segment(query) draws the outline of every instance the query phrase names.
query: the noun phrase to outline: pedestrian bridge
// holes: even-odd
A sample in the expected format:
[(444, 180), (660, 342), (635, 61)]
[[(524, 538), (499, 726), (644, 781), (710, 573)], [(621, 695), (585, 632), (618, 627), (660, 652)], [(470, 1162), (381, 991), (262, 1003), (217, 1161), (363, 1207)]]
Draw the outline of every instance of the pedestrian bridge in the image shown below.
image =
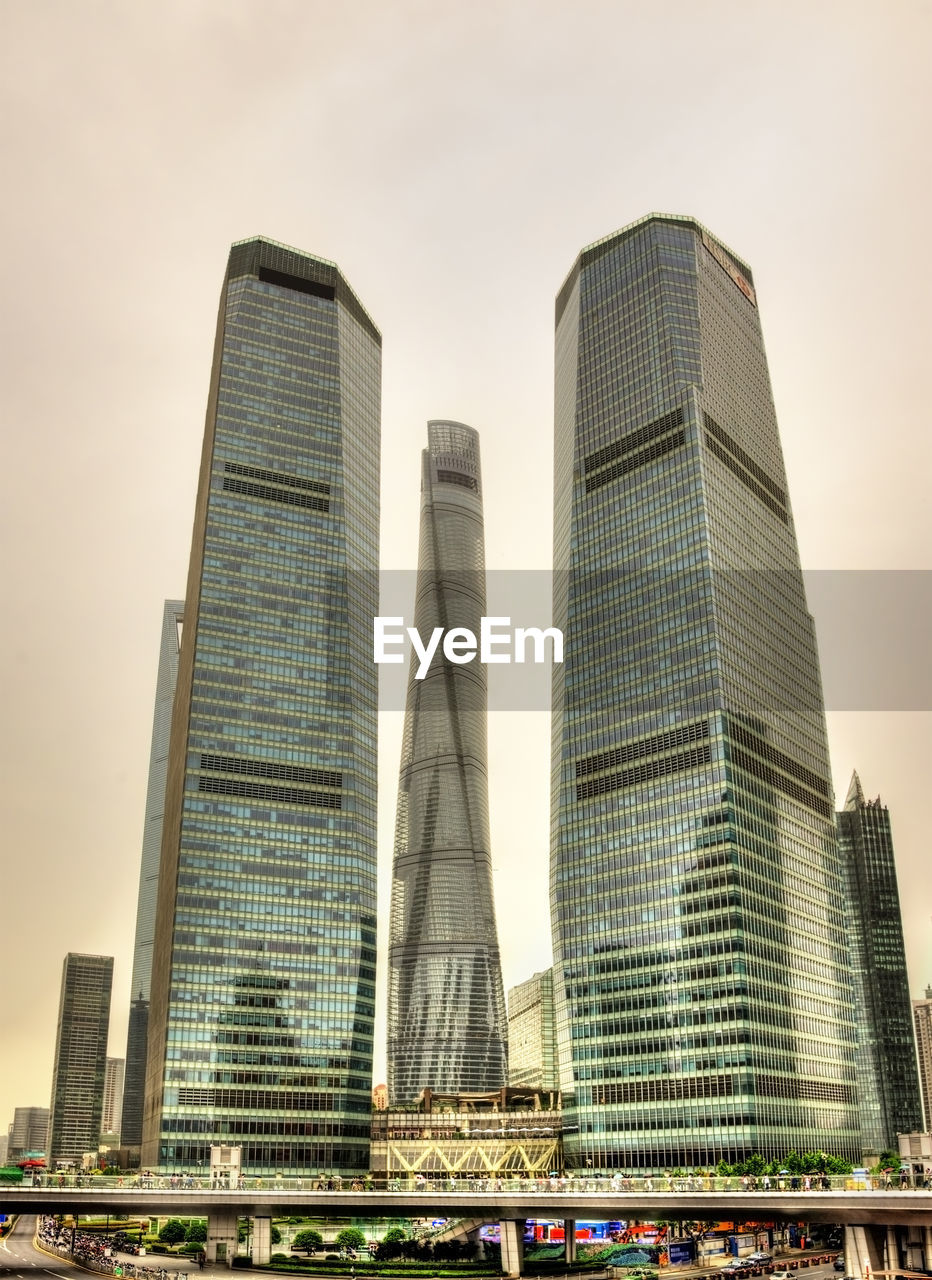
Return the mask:
[(836, 1186), (828, 1190), (696, 1189), (695, 1180), (681, 1179), (681, 1189), (657, 1188), (655, 1180), (630, 1179), (627, 1186), (613, 1187), (608, 1179), (568, 1180), (565, 1185), (547, 1183), (540, 1191), (532, 1180), (457, 1182), (452, 1190), (448, 1181), (392, 1183), (367, 1190), (321, 1190), (309, 1178), (303, 1187), (255, 1179), (239, 1189), (186, 1185), (185, 1180), (153, 1177), (147, 1180), (88, 1177), (40, 1186), (0, 1186), (0, 1211), (11, 1213), (52, 1213), (205, 1216), (221, 1213), (245, 1217), (289, 1216), (299, 1212), (310, 1216), (486, 1218), (490, 1221), (534, 1218), (612, 1220), (676, 1220), (797, 1221), (842, 1224), (932, 1225), (932, 1191), (924, 1189), (842, 1189)]
[[(654, 1180), (625, 1179), (626, 1186), (604, 1179), (566, 1180), (540, 1188), (531, 1180), (456, 1183), (416, 1182), (354, 1191), (283, 1185), (256, 1179), (237, 1189), (195, 1185), (195, 1179), (151, 1177), (132, 1181), (99, 1177), (65, 1180), (66, 1185), (28, 1186), (0, 1186), (0, 1212), (24, 1214), (192, 1216), (208, 1218), (208, 1259), (232, 1258), (236, 1250), (238, 1217), (253, 1218), (253, 1259), (258, 1263), (269, 1259), (271, 1219), (286, 1216), (419, 1218), (433, 1217), (501, 1223), (503, 1272), (512, 1277), (521, 1275), (523, 1224), (528, 1218), (556, 1219), (570, 1224), (582, 1220), (788, 1221), (844, 1225), (846, 1276), (864, 1280), (880, 1271), (901, 1272), (897, 1231), (920, 1232), (927, 1270), (932, 1273), (932, 1191), (924, 1189), (872, 1189), (866, 1186), (803, 1191), (696, 1187), (693, 1178), (657, 1190)], [(576, 1233), (567, 1229), (568, 1242)]]

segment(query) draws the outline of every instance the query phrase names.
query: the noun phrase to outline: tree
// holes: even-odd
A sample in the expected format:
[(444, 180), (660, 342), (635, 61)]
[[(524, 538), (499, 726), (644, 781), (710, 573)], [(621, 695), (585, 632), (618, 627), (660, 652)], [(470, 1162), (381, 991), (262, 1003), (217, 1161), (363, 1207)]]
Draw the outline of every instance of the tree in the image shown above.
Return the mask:
[(366, 1245), (366, 1238), (364, 1233), (358, 1228), (349, 1227), (341, 1230), (335, 1237), (335, 1244), (340, 1248), (350, 1250), (355, 1250), (364, 1249)]
[(272, 1224), (270, 1228), (270, 1240), (271, 1244), (280, 1244), (282, 1240), (282, 1235), (280, 1230), (276, 1225)]
[(186, 1241), (190, 1243), (196, 1243), (205, 1242), (207, 1238), (207, 1223), (203, 1220), (194, 1219), (188, 1225), (185, 1237)]
[(177, 1219), (169, 1219), (159, 1232), (158, 1238), (160, 1242), (170, 1245), (178, 1244), (185, 1240), (187, 1235), (187, 1228), (184, 1223)]
[(383, 1237), (383, 1242), (388, 1243), (400, 1242), (407, 1239), (407, 1235), (404, 1229), (399, 1227), (393, 1227), (386, 1231)]
[(901, 1159), (899, 1152), (891, 1149), (885, 1149), (880, 1153), (876, 1167), (880, 1170), (890, 1169), (898, 1171), (900, 1167)]
[(323, 1246), (324, 1241), (321, 1233), (313, 1229), (305, 1229), (296, 1233), (292, 1243), (292, 1249), (304, 1250), (308, 1255)]

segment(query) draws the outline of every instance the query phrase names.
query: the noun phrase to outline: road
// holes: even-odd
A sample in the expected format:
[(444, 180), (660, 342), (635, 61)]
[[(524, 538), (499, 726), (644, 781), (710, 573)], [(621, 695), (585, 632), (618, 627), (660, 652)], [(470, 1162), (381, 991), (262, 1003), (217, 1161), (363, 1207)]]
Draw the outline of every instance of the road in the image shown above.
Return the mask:
[[(19, 1217), (13, 1232), (0, 1241), (0, 1280), (45, 1280), (46, 1276), (67, 1277), (71, 1280), (77, 1280), (89, 1273), (83, 1268), (64, 1258), (57, 1258), (50, 1253), (36, 1248), (32, 1243), (36, 1233), (36, 1218), (32, 1216)], [(197, 1275), (197, 1269), (189, 1257), (170, 1255), (154, 1255), (150, 1258), (140, 1258), (126, 1254), (117, 1254), (118, 1258), (126, 1264), (133, 1264), (140, 1269), (147, 1266), (153, 1270), (153, 1276), (160, 1269), (170, 1274), (181, 1271)], [(227, 1273), (226, 1266), (217, 1269)], [(243, 1272), (245, 1276), (253, 1273)]]
[(35, 1232), (36, 1218), (27, 1216), (19, 1218), (13, 1231), (0, 1241), (0, 1280), (45, 1280), (46, 1275), (58, 1277), (68, 1276), (72, 1280), (80, 1273), (71, 1263), (53, 1258), (35, 1248), (32, 1243)]
[[(19, 1219), (13, 1231), (0, 1241), (0, 1280), (46, 1280), (47, 1276), (77, 1280), (89, 1273), (67, 1260), (54, 1258), (35, 1248), (32, 1242), (35, 1234), (36, 1221), (34, 1217), (26, 1216)], [(170, 1256), (160, 1256), (145, 1260), (120, 1254), (124, 1261), (142, 1266), (149, 1263), (170, 1273), (183, 1270), (195, 1276), (199, 1274), (196, 1269), (192, 1269), (190, 1259)], [(838, 1280), (838, 1276), (830, 1263), (799, 1273), (809, 1280)], [(671, 1279), (684, 1280), (714, 1273), (715, 1268), (708, 1268), (703, 1272), (693, 1268), (675, 1267), (666, 1272)], [(269, 1273), (242, 1270), (235, 1273), (243, 1280), (253, 1277), (257, 1280), (269, 1280)], [(214, 1273), (216, 1280), (222, 1275), (231, 1274), (225, 1265), (207, 1267), (206, 1274)], [(791, 1256), (798, 1256), (795, 1250)]]

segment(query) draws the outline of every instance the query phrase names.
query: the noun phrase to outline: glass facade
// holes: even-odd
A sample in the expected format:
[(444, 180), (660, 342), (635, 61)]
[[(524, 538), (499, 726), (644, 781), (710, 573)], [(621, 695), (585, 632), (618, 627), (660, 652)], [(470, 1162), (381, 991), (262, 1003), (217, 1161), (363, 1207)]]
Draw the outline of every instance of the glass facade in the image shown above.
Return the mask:
[(164, 603), (152, 734), (138, 897), (122, 1109), (115, 1121), (123, 1146), (136, 1148), (141, 1142), (146, 1065), (150, 987), (167, 771), (173, 702), (177, 678), (184, 602), (171, 600)]
[(552, 1094), (559, 1094), (559, 1078), (557, 1070), (552, 968), (535, 974), (524, 982), (510, 989), (507, 996), (508, 1026), (508, 1073), (510, 1086), (530, 1086)]
[(924, 1132), (932, 1132), (932, 987), (926, 987), (924, 999), (912, 1002), (913, 1016), (925, 1121)]
[(897, 1149), (897, 1134), (918, 1131), (922, 1125), (922, 1106), (913, 1035), (913, 1023), (889, 811), (879, 800), (867, 801), (857, 773), (853, 775), (843, 810), (837, 813), (838, 836), (846, 885), (845, 907), (854, 985), (853, 1004), (857, 1034), (856, 1061), (862, 1145), (865, 1154), (877, 1154), (886, 1149)]
[(190, 1168), (208, 1161), (210, 1143), (241, 1146), (244, 1171), (350, 1172), (367, 1168), (375, 978), (377, 677), (371, 654), (371, 628), (378, 601), (380, 334), (334, 264), (262, 238), (233, 245), (221, 300), (201, 467), (169, 757), (153, 966), (142, 1164), (163, 1169)]
[(59, 1165), (81, 1168), (83, 1155), (99, 1148), (105, 1084), (113, 967), (113, 957), (67, 953), (63, 968), (53, 1073), (48, 1138), (48, 1168), (54, 1169)]
[[(505, 1084), (507, 1032), (492, 891), (487, 772), (487, 687), (485, 666), (478, 661), (459, 666), (437, 653), (423, 680), (416, 679), (414, 662), (409, 679), (402, 749), (394, 855), (389, 947), (388, 1088), (391, 1105), (411, 1103), (425, 1087), (444, 1094), (497, 1089)], [(420, 541), (414, 625), (425, 640), (437, 628), (467, 627), (478, 637), (485, 608), (484, 534), (478, 433), (463, 424), (437, 421), (428, 423), (429, 446), (422, 454)]]
[(582, 251), (557, 299), (555, 473), (555, 624), (565, 631), (565, 662), (554, 669), (551, 880), (556, 1018), (569, 1167), (663, 1171), (812, 1146), (853, 1159), (859, 1155), (853, 1026), (841, 880), (816, 644), (805, 598), (751, 271), (693, 219), (652, 215)]

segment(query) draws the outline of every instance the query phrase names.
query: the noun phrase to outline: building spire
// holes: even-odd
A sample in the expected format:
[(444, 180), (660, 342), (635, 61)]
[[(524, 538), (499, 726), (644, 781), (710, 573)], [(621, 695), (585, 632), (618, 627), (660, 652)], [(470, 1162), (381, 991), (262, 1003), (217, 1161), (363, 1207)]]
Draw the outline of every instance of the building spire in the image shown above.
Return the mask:
[(845, 811), (854, 811), (860, 806), (866, 805), (866, 800), (858, 773), (854, 769), (846, 798), (844, 807)]

